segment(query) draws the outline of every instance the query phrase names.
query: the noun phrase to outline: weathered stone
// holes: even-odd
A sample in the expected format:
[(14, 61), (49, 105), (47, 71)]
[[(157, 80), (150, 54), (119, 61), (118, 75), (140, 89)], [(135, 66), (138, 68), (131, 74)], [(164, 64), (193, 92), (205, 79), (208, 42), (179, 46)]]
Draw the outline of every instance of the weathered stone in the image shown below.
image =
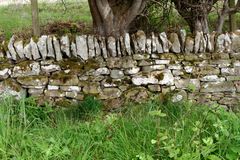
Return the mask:
[(58, 90), (59, 90), (60, 87), (59, 86), (49, 85), (48, 84), (47, 88), (49, 91)]
[(157, 78), (151, 77), (147, 78), (149, 77), (133, 77), (132, 79), (132, 83), (137, 86), (145, 85), (152, 84), (158, 84), (159, 82)]
[(166, 69), (166, 70), (159, 71), (155, 71), (151, 72), (150, 77), (153, 77), (159, 81), (159, 83), (157, 84), (165, 85), (169, 86), (174, 85), (174, 78), (171, 72), (171, 71)]
[(39, 75), (40, 71), (40, 67), (39, 63), (35, 62), (27, 61), (23, 61), (25, 62), (18, 63), (18, 64), (14, 66), (12, 73), (12, 75), (10, 76), (15, 77), (23, 77), (30, 76)]
[(221, 68), (221, 74), (224, 75), (234, 75), (232, 76), (236, 75), (240, 75), (240, 68), (236, 67), (237, 68)]
[(164, 32), (163, 32), (159, 34), (159, 37), (161, 41), (163, 46), (162, 45), (163, 49), (163, 52), (168, 53), (169, 51), (169, 41), (167, 37), (167, 34)]
[(198, 53), (200, 49), (200, 44), (201, 46), (200, 42), (201, 44), (201, 38), (203, 34), (202, 32), (197, 31), (195, 37), (194, 49), (194, 53)]
[(139, 102), (138, 103), (145, 101), (148, 97), (149, 99), (149, 94), (146, 88), (142, 87), (137, 87), (133, 88), (124, 92), (124, 96), (126, 99), (127, 100), (131, 100), (135, 102)]
[(103, 68), (98, 68), (95, 72), (95, 76), (104, 75), (109, 75), (110, 73), (109, 69), (105, 67)]
[(159, 85), (148, 85), (148, 87), (149, 91), (154, 92), (161, 92), (161, 86)]
[(48, 36), (44, 35), (42, 35), (38, 40), (37, 45), (41, 56), (43, 60), (45, 60), (47, 56), (48, 53), (47, 48), (47, 40)]
[(99, 94), (101, 90), (100, 85), (99, 83), (90, 83), (86, 85), (83, 87), (83, 93), (86, 94)]
[(238, 93), (239, 91), (240, 93), (240, 79), (239, 81), (235, 81), (234, 83), (236, 87)]
[(77, 75), (68, 75), (61, 72), (57, 72), (59, 73), (54, 73), (49, 79), (49, 83), (50, 85), (63, 86), (74, 86), (78, 85), (79, 81)]
[(146, 50), (146, 37), (145, 33), (141, 30), (140, 30), (136, 33), (135, 34), (136, 39), (138, 47), (139, 48), (135, 49), (136, 54), (137, 53), (139, 52), (144, 53)]
[(121, 58), (122, 63), (122, 67), (123, 69), (132, 68), (136, 66), (137, 64), (138, 63), (134, 60), (133, 59), (132, 57), (129, 56)]
[(166, 68), (165, 65), (152, 65), (150, 66), (143, 66), (142, 69), (143, 72), (149, 72), (153, 71), (162, 70)]
[(229, 33), (226, 33), (225, 36), (224, 46), (225, 48), (225, 52), (230, 53), (232, 50), (232, 41), (230, 37)]
[(62, 98), (66, 96), (66, 95), (63, 91), (57, 90), (50, 90), (52, 91), (48, 90), (45, 90), (44, 92), (45, 96), (55, 98)]
[(0, 97), (5, 98), (3, 97), (12, 96), (16, 98), (19, 99), (26, 97), (26, 90), (24, 89), (17, 83), (14, 80), (8, 79), (6, 80), (5, 80), (1, 82), (0, 83)]
[(239, 99), (238, 99), (234, 97), (223, 97), (220, 101), (219, 99), (219, 104), (226, 105), (233, 107), (234, 106), (239, 105)]
[(79, 93), (81, 91), (81, 87), (77, 86), (60, 86), (60, 90), (62, 90), (68, 92), (75, 92)]
[(63, 59), (62, 56), (60, 44), (58, 39), (54, 36), (53, 39), (54, 50), (55, 50), (56, 61), (61, 61)]
[(124, 74), (129, 75), (133, 75), (139, 73), (140, 69), (139, 67), (133, 67), (135, 68), (126, 69), (124, 72)]
[(145, 66), (149, 66), (154, 64), (155, 63), (151, 60), (147, 59), (148, 60), (142, 60), (138, 61), (138, 65), (136, 65), (140, 67)]
[[(157, 41), (156, 43), (157, 39), (154, 33), (152, 31), (151, 36), (151, 43), (152, 49), (152, 53), (156, 53), (157, 51)], [(158, 41), (158, 43), (159, 43), (159, 42)]]
[(228, 76), (226, 77), (227, 81), (240, 81), (240, 76)]
[(224, 43), (225, 39), (225, 34), (221, 34), (217, 37), (216, 46), (216, 51), (219, 53), (223, 53), (225, 49)]
[(187, 35), (186, 30), (182, 29), (180, 29), (179, 34), (180, 39), (179, 37), (180, 40), (181, 48), (182, 51), (184, 51), (185, 47), (186, 35)]
[(16, 41), (14, 44), (15, 49), (17, 54), (19, 57), (19, 58), (24, 59), (25, 58), (24, 53), (23, 41)]
[(108, 47), (108, 51), (109, 55), (113, 57), (117, 57), (117, 52), (116, 43), (116, 39), (113, 37), (108, 37), (107, 41)]
[(168, 69), (177, 70), (181, 70), (182, 68), (183, 67), (179, 64), (170, 64), (168, 67)]
[(201, 37), (200, 46), (199, 52), (201, 53), (205, 53), (206, 51), (207, 46), (207, 42), (204, 35), (202, 33)]
[(218, 75), (209, 75), (202, 77), (200, 80), (204, 82), (220, 82), (225, 81), (225, 78), (223, 77), (219, 78)]
[(213, 53), (212, 55), (212, 59), (215, 60), (225, 60), (230, 59), (229, 54), (227, 53)]
[(183, 101), (187, 100), (187, 92), (183, 90), (179, 90), (181, 91), (177, 91), (176, 94), (175, 92), (171, 98), (172, 102), (174, 102), (174, 103)]
[[(210, 34), (206, 34), (205, 36), (204, 34), (205, 41), (206, 39), (206, 43), (207, 47), (206, 45), (206, 51), (209, 52), (213, 52), (214, 50), (214, 43), (211, 43), (211, 35)], [(215, 37), (215, 34), (214, 35)]]
[(88, 60), (89, 57), (88, 52), (87, 40), (87, 36), (85, 35), (81, 35), (83, 36), (76, 36), (76, 43), (77, 51), (77, 55), (81, 57), (80, 58), (84, 60), (84, 61)]
[(24, 49), (24, 54), (27, 59), (32, 60), (31, 48), (30, 44), (28, 44), (24, 47), (23, 51)]
[(82, 101), (83, 99), (84, 101), (84, 95), (83, 94), (79, 94), (75, 92), (65, 92), (67, 98), (70, 98)]
[(159, 65), (163, 65), (170, 64), (170, 60), (155, 60), (155, 64)]
[(131, 50), (131, 42), (129, 33), (125, 33), (124, 36), (124, 44), (126, 51), (128, 54), (129, 55), (131, 55), (132, 51)]
[(95, 37), (94, 36), (94, 41), (95, 55), (97, 56), (101, 56), (101, 49), (97, 38)]
[(155, 40), (156, 48), (157, 53), (163, 53), (163, 48), (161, 43), (160, 42), (158, 37), (156, 35), (155, 39), (152, 40)]
[(119, 83), (120, 85), (121, 81), (122, 80), (117, 79), (113, 79), (107, 78), (108, 79), (104, 79), (101, 83), (101, 87), (102, 86), (105, 88), (110, 88), (117, 87)]
[(219, 75), (220, 73), (220, 72), (219, 68), (214, 67), (210, 66), (203, 66), (205, 67), (200, 67), (198, 72), (192, 74), (197, 75)]
[(92, 58), (96, 56), (95, 51), (94, 37), (91, 35), (90, 35), (87, 37), (88, 49), (89, 58)]
[(102, 56), (106, 59), (108, 58), (107, 48), (106, 41), (105, 37), (99, 37), (101, 52), (102, 52)]
[(231, 59), (238, 60), (240, 60), (240, 53), (231, 53)]
[(48, 77), (44, 76), (31, 76), (27, 77), (19, 77), (17, 78), (17, 82), (23, 85), (28, 86), (45, 86), (48, 82)]
[(187, 89), (193, 91), (198, 91), (200, 88), (200, 81), (197, 79), (181, 79), (179, 80), (175, 80), (175, 84), (176, 88), (181, 89)]
[(151, 58), (150, 57), (150, 55), (148, 54), (134, 54), (133, 57), (134, 60), (143, 60)]
[(170, 50), (174, 53), (180, 53), (181, 51), (181, 47), (179, 39), (177, 34), (175, 33), (171, 33), (170, 36), (169, 40), (171, 43), (172, 44)]
[(194, 66), (185, 66), (184, 69), (186, 73), (192, 73), (196, 70)]
[(99, 95), (99, 99), (112, 99), (119, 98), (122, 94), (121, 90), (117, 88), (104, 88), (100, 94)]
[(237, 33), (232, 33), (231, 35), (232, 43), (232, 47), (231, 47), (234, 52), (240, 52), (240, 35)]
[(49, 64), (51, 65), (43, 65), (41, 66), (41, 70), (46, 73), (49, 73), (59, 71), (61, 70), (61, 67), (59, 65), (53, 64)]
[(148, 38), (146, 40), (146, 52), (149, 54), (153, 53), (152, 52), (152, 40)]
[(122, 62), (121, 58), (117, 57), (110, 57), (105, 61), (107, 61), (107, 65), (110, 69), (115, 68), (121, 68), (122, 64)]
[(164, 54), (160, 54), (159, 58), (163, 60), (169, 60), (176, 61), (178, 59), (176, 55), (177, 54), (169, 53), (162, 53)]
[(222, 68), (229, 67), (231, 64), (231, 60), (212, 60), (210, 64), (216, 65), (220, 68)]
[(16, 39), (16, 37), (14, 36), (12, 36), (9, 41), (8, 48), (10, 55), (12, 60), (17, 60), (17, 54), (14, 47), (14, 43)]
[(48, 36), (47, 39), (47, 51), (48, 49), (47, 57), (51, 58), (55, 58), (55, 56), (53, 44), (53, 37), (52, 36)]
[(7, 68), (0, 70), (0, 80), (7, 79), (11, 73), (11, 70)]
[(121, 47), (120, 38), (116, 40), (116, 44), (117, 54), (118, 57), (122, 57), (122, 52)]
[(235, 92), (236, 90), (236, 89), (233, 83), (232, 82), (228, 82), (227, 81), (223, 82), (211, 82), (205, 83), (203, 84), (201, 89), (200, 92)]
[(60, 40), (61, 48), (62, 53), (66, 55), (67, 57), (71, 57), (70, 50), (70, 41), (68, 36), (66, 35), (64, 36), (62, 36)]
[(175, 76), (185, 75), (184, 74), (184, 72), (180, 70), (172, 70), (172, 74)]
[(188, 53), (192, 53), (194, 50), (194, 39), (190, 37), (187, 37), (185, 43), (185, 52)]
[(187, 61), (195, 61), (199, 60), (198, 56), (194, 54), (188, 53), (186, 54), (184, 54), (184, 59)]
[(120, 79), (124, 77), (124, 75), (123, 71), (119, 70), (111, 70), (111, 72), (110, 77), (114, 79)]
[(235, 61), (234, 63), (233, 61), (233, 66), (236, 67), (240, 67), (240, 61)]
[(32, 88), (28, 89), (29, 96), (30, 95), (36, 97), (37, 97), (43, 94), (44, 90), (45, 89), (37, 89)]
[(77, 48), (75, 43), (73, 42), (71, 42), (71, 52), (73, 56), (73, 57), (77, 57)]

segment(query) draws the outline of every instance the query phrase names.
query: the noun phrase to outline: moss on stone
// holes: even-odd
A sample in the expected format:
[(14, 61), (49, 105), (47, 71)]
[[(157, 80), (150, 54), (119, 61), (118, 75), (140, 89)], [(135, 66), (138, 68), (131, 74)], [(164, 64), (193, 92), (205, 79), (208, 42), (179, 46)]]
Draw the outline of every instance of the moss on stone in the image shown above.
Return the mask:
[(155, 78), (159, 80), (160, 81), (162, 81), (164, 78), (164, 73), (160, 73), (156, 75), (155, 74)]
[(9, 87), (14, 90), (18, 92), (20, 92), (22, 88), (21, 87), (18, 83), (13, 80), (9, 78), (9, 79), (4, 80), (3, 83), (4, 85)]
[(69, 80), (71, 80), (73, 76), (71, 75), (67, 75), (63, 72), (56, 72), (58, 73), (54, 73), (51, 77), (52, 80), (57, 80), (61, 82), (61, 83), (65, 83)]
[(14, 66), (10, 63), (9, 62), (7, 59), (1, 58), (0, 57), (0, 62), (1, 62), (0, 66), (0, 70), (7, 69), (8, 68), (9, 69), (13, 67)]
[(33, 61), (26, 60), (24, 61), (23, 61), (17, 64), (16, 66), (18, 66), (23, 70), (27, 70), (30, 66), (31, 63), (32, 65)]

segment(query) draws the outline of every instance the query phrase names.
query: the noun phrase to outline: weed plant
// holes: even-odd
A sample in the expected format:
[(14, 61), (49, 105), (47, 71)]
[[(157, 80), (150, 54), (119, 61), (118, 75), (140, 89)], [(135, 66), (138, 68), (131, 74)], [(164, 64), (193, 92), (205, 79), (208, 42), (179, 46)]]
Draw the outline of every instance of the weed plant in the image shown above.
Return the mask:
[(88, 159), (100, 160), (104, 159), (109, 160), (151, 160), (160, 159), (169, 160), (173, 159), (180, 160), (223, 160), (227, 159), (232, 160), (236, 160), (240, 158), (240, 117), (239, 113), (235, 113), (214, 105), (210, 107), (201, 105), (196, 105), (189, 102), (176, 103), (166, 102), (162, 103), (158, 98), (153, 98), (145, 103), (139, 104), (129, 103), (123, 107), (122, 111), (115, 113), (103, 113), (101, 110), (101, 103), (94, 98), (90, 97), (76, 107), (61, 109), (54, 108), (48, 105), (41, 107), (36, 104), (33, 99), (23, 99), (16, 101), (11, 98), (6, 98), (1, 100), (0, 109), (0, 159), (6, 160), (10, 159), (57, 160), (90, 160)]

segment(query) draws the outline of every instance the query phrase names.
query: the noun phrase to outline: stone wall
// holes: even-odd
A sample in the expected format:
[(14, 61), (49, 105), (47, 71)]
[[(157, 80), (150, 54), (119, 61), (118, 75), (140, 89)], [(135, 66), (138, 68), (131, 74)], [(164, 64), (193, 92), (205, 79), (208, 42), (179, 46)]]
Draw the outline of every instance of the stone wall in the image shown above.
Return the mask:
[(80, 101), (87, 95), (93, 95), (100, 99), (104, 100), (109, 105), (116, 107), (126, 100), (140, 101), (147, 98), (152, 94), (161, 94), (172, 93), (172, 100), (176, 102), (185, 99), (201, 103), (209, 103), (216, 102), (219, 104), (230, 107), (237, 107), (240, 97), (240, 32), (222, 34), (218, 36), (214, 33), (207, 35), (203, 35), (200, 31), (194, 38), (186, 35), (186, 31), (182, 30), (177, 34), (173, 33), (169, 34), (163, 33), (146, 36), (144, 32), (140, 31), (132, 35), (126, 34), (117, 40), (113, 37), (104, 38), (90, 35), (74, 36), (64, 36), (60, 37), (52, 36), (41, 36), (39, 39), (33, 38), (28, 42), (20, 40), (13, 36), (9, 42), (4, 42), (0, 48), (0, 80), (0, 95), (13, 95), (17, 97), (26, 96), (34, 96), (41, 102), (48, 100), (60, 105), (69, 105), (69, 103)]

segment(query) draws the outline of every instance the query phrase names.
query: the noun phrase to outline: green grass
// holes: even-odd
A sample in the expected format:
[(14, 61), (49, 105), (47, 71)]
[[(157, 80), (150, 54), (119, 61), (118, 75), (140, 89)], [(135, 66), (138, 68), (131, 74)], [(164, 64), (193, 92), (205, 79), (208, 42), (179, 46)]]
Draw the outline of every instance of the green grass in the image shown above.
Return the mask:
[[(39, 4), (39, 8), (40, 24), (43, 25), (47, 24), (47, 23), (63, 21), (65, 22), (68, 21), (76, 22), (83, 21), (81, 22), (91, 23), (91, 16), (89, 10), (88, 4), (85, 2), (78, 2), (70, 0), (67, 0), (66, 7), (66, 11), (62, 3), (52, 3), (54, 4), (41, 3)], [(6, 36), (6, 38), (11, 38), (12, 34), (31, 27), (31, 9), (29, 5), (13, 5), (9, 6), (1, 6), (0, 9), (0, 31), (4, 32)]]
[(44, 160), (48, 159), (56, 160), (60, 159), (79, 160), (84, 160), (89, 159), (100, 160), (104, 159), (109, 160), (142, 160), (163, 159), (200, 160), (205, 159), (216, 160), (223, 159), (235, 160), (240, 158), (240, 117), (239, 113), (228, 112), (221, 108), (215, 106), (210, 107), (195, 105), (187, 102), (174, 104), (169, 102), (161, 103), (158, 99), (154, 98), (143, 104), (127, 104), (121, 112), (115, 113), (104, 113), (100, 111), (101, 103), (93, 98), (88, 98), (77, 107), (64, 109), (53, 109), (49, 106), (43, 107), (37, 107), (33, 100), (29, 99), (23, 99), (19, 101), (15, 101), (10, 98), (5, 98), (0, 105), (0, 159), (33, 159)]

